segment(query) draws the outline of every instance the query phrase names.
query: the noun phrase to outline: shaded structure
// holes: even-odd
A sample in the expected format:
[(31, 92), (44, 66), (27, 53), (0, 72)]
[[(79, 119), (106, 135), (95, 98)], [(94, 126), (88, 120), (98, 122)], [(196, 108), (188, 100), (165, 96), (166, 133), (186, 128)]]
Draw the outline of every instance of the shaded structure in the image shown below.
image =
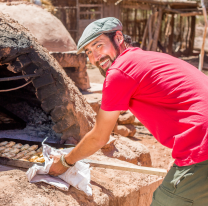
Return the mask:
[(123, 24), (123, 32), (126, 34), (131, 36), (136, 45), (141, 47), (144, 49), (154, 51), (161, 51), (176, 56), (184, 56), (191, 55), (193, 52), (195, 33), (196, 15), (202, 15), (202, 11), (199, 1), (172, 1), (166, 0), (162, 1), (154, 0), (98, 0), (89, 0), (63, 1), (51, 0), (56, 10), (55, 15), (61, 20), (71, 34), (75, 41), (77, 42), (83, 31), (86, 26), (93, 21), (100, 18), (112, 16), (121, 20)]

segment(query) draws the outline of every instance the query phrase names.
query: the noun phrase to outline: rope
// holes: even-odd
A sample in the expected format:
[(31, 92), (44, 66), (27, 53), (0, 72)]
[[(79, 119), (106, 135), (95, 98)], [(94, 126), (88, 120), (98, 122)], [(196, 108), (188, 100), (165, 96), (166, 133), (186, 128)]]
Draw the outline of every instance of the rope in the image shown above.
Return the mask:
[(30, 81), (23, 85), (18, 87), (5, 90), (0, 90), (0, 92), (7, 92), (19, 89), (24, 87), (33, 81), (31, 79)]

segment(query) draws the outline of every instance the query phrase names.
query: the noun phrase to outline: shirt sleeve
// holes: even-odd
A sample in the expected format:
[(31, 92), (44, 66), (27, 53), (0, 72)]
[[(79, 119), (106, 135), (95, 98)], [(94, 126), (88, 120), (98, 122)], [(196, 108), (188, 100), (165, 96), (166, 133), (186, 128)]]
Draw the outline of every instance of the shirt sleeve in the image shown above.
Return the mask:
[(128, 110), (129, 106), (130, 100), (135, 91), (137, 85), (135, 80), (120, 70), (115, 68), (114, 68), (107, 72), (108, 73), (103, 85), (103, 92), (101, 105), (101, 109), (105, 111), (111, 111)]

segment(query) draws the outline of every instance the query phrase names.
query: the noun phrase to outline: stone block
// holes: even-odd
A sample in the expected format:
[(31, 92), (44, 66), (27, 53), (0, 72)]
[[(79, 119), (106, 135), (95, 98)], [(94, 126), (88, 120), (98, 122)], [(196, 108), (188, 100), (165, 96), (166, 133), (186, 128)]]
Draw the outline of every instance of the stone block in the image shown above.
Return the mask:
[(73, 115), (68, 115), (68, 116), (64, 118), (59, 121), (53, 126), (53, 130), (58, 133), (61, 133), (69, 128), (76, 123)]
[(54, 83), (54, 80), (51, 74), (43, 74), (42, 76), (35, 78), (32, 82), (35, 88), (39, 88), (50, 84)]
[(129, 136), (129, 137), (133, 137), (136, 132), (136, 127), (135, 129), (134, 125), (129, 124), (127, 125), (121, 125), (115, 126), (114, 131), (116, 133), (126, 137)]
[(136, 132), (136, 130), (135, 126), (131, 124), (128, 124), (124, 126), (127, 127), (129, 134), (128, 135), (129, 137), (133, 137)]
[(114, 132), (123, 136), (126, 137), (128, 136), (129, 132), (128, 128), (123, 125), (118, 125), (114, 127)]
[(130, 112), (126, 112), (126, 113), (119, 115), (118, 122), (118, 124), (124, 125), (125, 124), (133, 124), (135, 119), (135, 116)]
[(54, 83), (52, 84), (38, 88), (36, 94), (37, 98), (42, 101), (43, 100), (54, 94), (56, 94), (58, 91), (55, 84)]
[(77, 54), (76, 53), (68, 52), (51, 52), (50, 54), (57, 60), (62, 67), (79, 67), (79, 58)]
[(66, 102), (64, 105), (60, 105), (55, 107), (51, 113), (51, 117), (54, 122), (56, 122), (66, 115), (67, 115), (69, 110), (73, 108), (73, 105), (70, 103)]
[(64, 103), (64, 99), (63, 101), (60, 94), (60, 96), (56, 94), (54, 94), (43, 100), (41, 106), (43, 110), (47, 113), (51, 112), (55, 107), (63, 104)]
[(150, 153), (147, 147), (139, 142), (119, 135), (119, 136), (111, 138), (110, 140), (102, 149), (103, 154), (109, 157), (114, 158), (115, 158), (138, 165), (150, 167), (152, 166), (152, 163)]

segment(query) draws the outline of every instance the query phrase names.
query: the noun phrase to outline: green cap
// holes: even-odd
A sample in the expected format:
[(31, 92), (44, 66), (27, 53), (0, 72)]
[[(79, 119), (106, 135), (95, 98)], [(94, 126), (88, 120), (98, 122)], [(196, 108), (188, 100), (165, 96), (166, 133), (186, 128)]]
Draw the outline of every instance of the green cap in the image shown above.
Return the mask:
[(78, 42), (77, 49), (78, 49), (77, 54), (81, 53), (86, 45), (88, 44), (98, 37), (104, 33), (108, 33), (119, 30), (120, 31), (122, 31), (122, 24), (117, 18), (111, 17), (106, 17), (108, 18), (103, 18), (95, 21), (89, 24), (85, 29), (81, 37)]

